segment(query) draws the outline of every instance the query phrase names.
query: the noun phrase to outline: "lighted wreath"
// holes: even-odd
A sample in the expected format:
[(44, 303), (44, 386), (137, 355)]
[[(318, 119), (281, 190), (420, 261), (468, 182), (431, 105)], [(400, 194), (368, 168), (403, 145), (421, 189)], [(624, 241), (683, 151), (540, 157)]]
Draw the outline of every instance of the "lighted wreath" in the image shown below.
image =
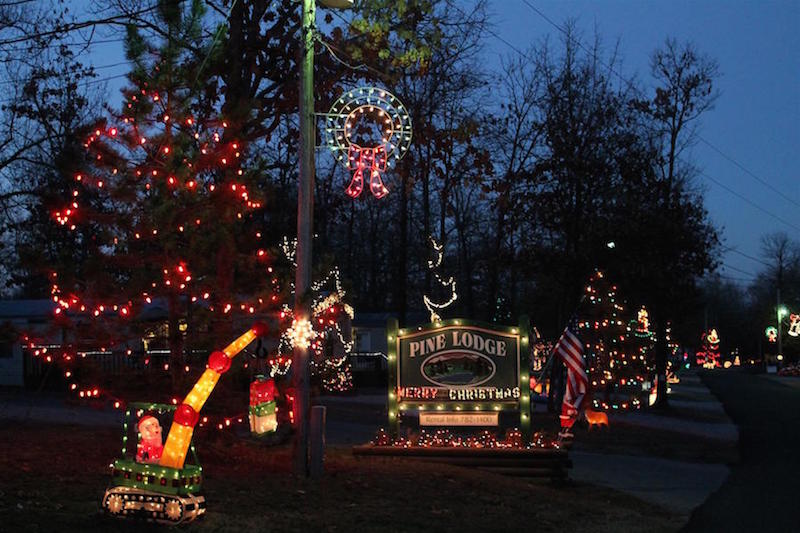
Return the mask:
[(347, 168), (354, 172), (346, 193), (353, 198), (359, 197), (364, 188), (365, 174), (369, 177), (370, 192), (377, 198), (383, 198), (388, 192), (381, 177), (381, 172), (403, 157), (408, 150), (412, 136), (412, 126), (408, 112), (399, 99), (384, 89), (372, 87), (362, 87), (345, 93), (335, 101), (326, 117), (326, 125), (325, 130), (328, 146), (337, 156), (340, 161), (347, 157)]

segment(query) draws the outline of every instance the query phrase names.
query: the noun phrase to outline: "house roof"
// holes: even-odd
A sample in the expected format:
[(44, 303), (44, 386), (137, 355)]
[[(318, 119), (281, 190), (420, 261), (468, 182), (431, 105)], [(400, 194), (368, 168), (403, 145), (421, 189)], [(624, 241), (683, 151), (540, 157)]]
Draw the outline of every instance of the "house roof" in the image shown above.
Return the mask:
[(27, 299), (25, 300), (0, 300), (0, 318), (10, 319), (13, 318), (46, 318), (52, 316), (54, 310), (56, 307), (56, 303), (49, 299)]

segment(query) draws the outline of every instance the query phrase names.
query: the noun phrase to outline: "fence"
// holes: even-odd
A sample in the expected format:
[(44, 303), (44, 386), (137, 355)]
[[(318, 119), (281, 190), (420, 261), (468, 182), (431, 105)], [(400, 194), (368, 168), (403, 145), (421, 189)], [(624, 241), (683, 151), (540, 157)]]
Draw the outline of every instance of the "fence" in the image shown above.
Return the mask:
[[(150, 368), (160, 368), (169, 361), (169, 350), (152, 350), (145, 352), (139, 351), (128, 354), (127, 351), (85, 351), (85, 358), (90, 361), (94, 368), (108, 376), (118, 376)], [(46, 377), (56, 369), (53, 362), (48, 362), (47, 358), (50, 353), (52, 358), (59, 357), (58, 346), (49, 346), (47, 352), (42, 352), (41, 347), (23, 348), (23, 375), (25, 385), (29, 387), (38, 387)]]
[(352, 352), (349, 356), (351, 366), (354, 376), (354, 381), (357, 386), (385, 386), (388, 374), (387, 365), (387, 355), (381, 352)]

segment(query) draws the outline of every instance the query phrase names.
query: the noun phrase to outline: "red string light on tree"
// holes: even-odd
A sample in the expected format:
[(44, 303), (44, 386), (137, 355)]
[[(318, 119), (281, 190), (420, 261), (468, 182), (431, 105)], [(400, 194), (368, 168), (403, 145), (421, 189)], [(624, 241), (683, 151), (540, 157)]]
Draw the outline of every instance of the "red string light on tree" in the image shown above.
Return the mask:
[[(251, 212), (262, 207), (257, 174), (243, 169), (248, 148), (232, 136), (227, 124), (212, 117), (195, 116), (190, 96), (129, 87), (125, 92), (127, 100), (120, 114), (97, 126), (84, 139), (87, 156), (62, 204), (52, 211), (56, 223), (65, 230), (78, 231), (87, 254), (97, 259), (89, 270), (71, 271), (65, 267), (60, 276), (51, 272), (51, 297), (56, 304), (54, 323), (65, 330), (74, 329), (73, 342), (41, 357), (42, 362), (59, 364), (72, 394), (92, 402), (111, 399), (115, 405), (125, 405), (117, 385), (105, 383), (108, 389), (92, 384), (105, 357), (133, 354), (130, 365), (148, 373), (192, 372), (192, 359), (180, 360), (196, 337), (206, 334), (210, 314), (226, 315), (225, 320), (236, 320), (241, 314), (254, 315), (274, 311), (283, 293), (271, 268), (261, 233), (238, 244), (235, 251), (217, 245), (229, 235), (247, 234), (254, 221)], [(247, 300), (216, 282), (221, 263), (234, 272), (264, 281), (250, 288)], [(161, 327), (168, 323), (180, 332), (169, 345), (169, 362), (164, 362), (164, 346), (147, 346), (151, 338), (166, 342), (169, 337)], [(226, 427), (243, 417), (227, 417)]]

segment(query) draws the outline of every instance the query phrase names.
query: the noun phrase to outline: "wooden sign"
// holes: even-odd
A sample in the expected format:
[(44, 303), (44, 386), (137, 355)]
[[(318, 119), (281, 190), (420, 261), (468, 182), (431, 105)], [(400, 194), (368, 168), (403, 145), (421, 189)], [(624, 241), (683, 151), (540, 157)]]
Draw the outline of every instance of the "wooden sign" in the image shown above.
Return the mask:
[(420, 426), (498, 426), (500, 412), (519, 412), (519, 426), (525, 435), (530, 433), (529, 353), (528, 320), (524, 316), (519, 327), (509, 327), (485, 324), (461, 319), (456, 319), (410, 328), (398, 328), (397, 320), (390, 320), (387, 330), (389, 373), (389, 420), (391, 429), (396, 435), (400, 416), (412, 413), (419, 415)]

